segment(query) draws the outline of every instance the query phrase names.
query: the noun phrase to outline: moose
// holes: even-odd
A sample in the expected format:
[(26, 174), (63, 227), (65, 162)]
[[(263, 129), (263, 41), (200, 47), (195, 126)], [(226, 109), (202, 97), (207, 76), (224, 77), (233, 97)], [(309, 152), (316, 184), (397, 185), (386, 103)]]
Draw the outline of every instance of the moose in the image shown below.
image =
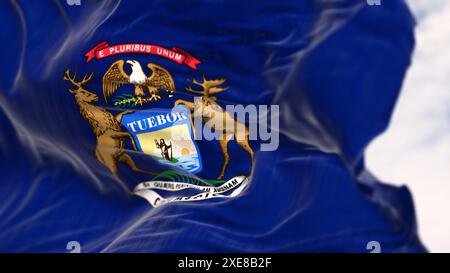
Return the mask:
[(101, 107), (95, 105), (99, 99), (97, 95), (83, 88), (83, 85), (92, 80), (93, 72), (89, 75), (86, 74), (81, 81), (76, 81), (76, 72), (71, 78), (69, 69), (67, 69), (62, 80), (68, 81), (78, 89), (68, 89), (71, 94), (73, 94), (81, 115), (91, 126), (96, 137), (96, 143), (95, 154), (97, 159), (105, 166), (109, 169), (114, 176), (118, 177), (118, 170), (117, 163), (122, 162), (128, 165), (134, 171), (154, 175), (154, 173), (145, 171), (137, 167), (133, 159), (124, 150), (124, 138), (130, 138), (133, 148), (137, 150), (135, 142), (130, 133), (121, 131), (121, 122), (123, 115), (133, 112), (128, 110), (120, 113), (115, 116)]
[(251, 156), (251, 164), (253, 167), (254, 153), (249, 143), (249, 132), (247, 127), (243, 124), (236, 120), (217, 103), (217, 97), (211, 95), (213, 95), (228, 90), (228, 87), (219, 87), (226, 82), (226, 78), (221, 78), (208, 81), (203, 73), (203, 81), (199, 83), (196, 79), (188, 80), (194, 84), (200, 86), (203, 90), (195, 90), (190, 87), (185, 87), (186, 91), (200, 95), (192, 102), (181, 99), (175, 101), (174, 106), (183, 105), (187, 107), (191, 112), (194, 119), (201, 119), (204, 124), (209, 127), (217, 133), (220, 147), (224, 157), (224, 160), (221, 171), (217, 178), (218, 179), (223, 179), (227, 165), (228, 165), (230, 158), (228, 151), (228, 142), (234, 137), (235, 141)]

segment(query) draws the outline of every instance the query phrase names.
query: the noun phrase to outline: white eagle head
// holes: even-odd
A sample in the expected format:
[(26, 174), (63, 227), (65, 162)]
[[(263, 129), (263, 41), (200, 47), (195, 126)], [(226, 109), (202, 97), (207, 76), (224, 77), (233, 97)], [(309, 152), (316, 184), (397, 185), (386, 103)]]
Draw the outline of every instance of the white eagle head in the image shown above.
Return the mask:
[(143, 84), (147, 81), (147, 77), (143, 71), (141, 64), (138, 61), (134, 60), (127, 60), (126, 63), (131, 65), (132, 72), (130, 75), (130, 80), (129, 78), (130, 83), (135, 84)]
[(129, 63), (133, 71), (134, 70), (142, 70), (141, 64), (136, 60), (127, 60), (126, 62), (128, 65)]

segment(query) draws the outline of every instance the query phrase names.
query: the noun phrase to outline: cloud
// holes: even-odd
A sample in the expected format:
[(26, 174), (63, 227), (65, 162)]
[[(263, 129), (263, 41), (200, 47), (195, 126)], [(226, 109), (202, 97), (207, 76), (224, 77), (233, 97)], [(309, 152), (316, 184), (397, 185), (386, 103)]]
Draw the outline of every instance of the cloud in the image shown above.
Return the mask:
[(450, 16), (450, 1), (412, 0), (408, 2), (414, 13), (418, 22), (416, 33), (417, 44), (413, 59), (413, 63), (407, 75), (401, 95), (388, 130), (371, 144), (366, 152), (367, 166), (381, 180), (396, 184), (407, 184), (414, 196), (419, 225), (419, 230), (422, 240), (432, 252), (450, 252), (450, 219), (448, 212), (450, 208), (450, 56), (450, 25), (447, 20)]

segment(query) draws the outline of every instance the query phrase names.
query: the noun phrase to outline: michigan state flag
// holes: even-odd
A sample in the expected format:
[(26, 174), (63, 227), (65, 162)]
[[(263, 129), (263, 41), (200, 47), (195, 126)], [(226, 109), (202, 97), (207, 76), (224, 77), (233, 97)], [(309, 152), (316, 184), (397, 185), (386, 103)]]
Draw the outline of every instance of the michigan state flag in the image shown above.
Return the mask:
[(374, 249), (383, 252), (426, 252), (418, 237), (412, 197), (407, 188), (390, 186), (373, 176), (364, 164), (364, 150), (371, 141), (386, 129), (410, 62), (414, 43), (414, 20), (404, 1), (326, 0), (247, 1), (191, 0), (153, 1), (1, 1), (0, 6), (1, 40), (0, 96), (0, 252), (368, 252)]

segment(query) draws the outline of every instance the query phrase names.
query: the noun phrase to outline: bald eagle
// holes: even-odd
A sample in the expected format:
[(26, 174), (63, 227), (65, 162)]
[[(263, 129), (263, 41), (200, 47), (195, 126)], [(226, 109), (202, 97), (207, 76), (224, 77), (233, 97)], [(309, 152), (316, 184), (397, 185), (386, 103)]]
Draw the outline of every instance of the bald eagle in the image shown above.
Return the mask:
[(152, 73), (148, 78), (145, 74), (140, 63), (135, 60), (127, 60), (126, 63), (130, 65), (132, 70), (131, 74), (129, 76), (124, 70), (124, 60), (118, 60), (111, 65), (105, 73), (102, 80), (104, 98), (107, 103), (109, 99), (117, 90), (117, 89), (126, 84), (130, 84), (134, 85), (134, 91), (138, 103), (142, 105), (143, 99), (145, 95), (144, 91), (147, 89), (151, 96), (148, 101), (159, 100), (161, 97), (158, 90), (161, 89), (165, 90), (170, 93), (170, 98), (175, 90), (174, 81), (170, 73), (164, 68), (153, 63), (148, 63), (147, 66), (151, 71)]

